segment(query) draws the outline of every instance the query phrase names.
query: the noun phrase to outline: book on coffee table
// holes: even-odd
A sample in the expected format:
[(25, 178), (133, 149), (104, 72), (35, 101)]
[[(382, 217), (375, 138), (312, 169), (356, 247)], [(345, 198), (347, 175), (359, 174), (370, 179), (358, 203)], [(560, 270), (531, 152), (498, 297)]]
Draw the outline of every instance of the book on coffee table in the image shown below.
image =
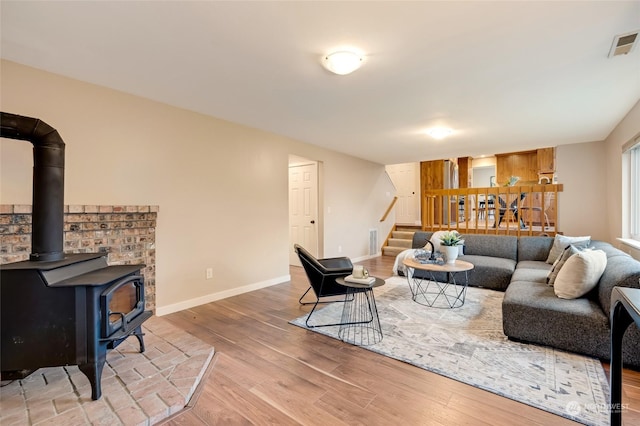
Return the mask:
[(375, 281), (375, 277), (357, 278), (353, 277), (353, 275), (349, 275), (344, 278), (344, 281), (348, 282), (361, 284), (365, 285), (369, 285), (374, 283)]

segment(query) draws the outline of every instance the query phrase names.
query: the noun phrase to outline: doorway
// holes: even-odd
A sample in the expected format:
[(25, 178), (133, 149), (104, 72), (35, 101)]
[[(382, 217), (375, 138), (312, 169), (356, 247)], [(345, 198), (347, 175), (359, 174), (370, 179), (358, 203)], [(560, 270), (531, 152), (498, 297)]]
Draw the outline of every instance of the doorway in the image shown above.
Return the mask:
[(300, 262), (293, 245), (298, 244), (302, 246), (314, 256), (319, 257), (320, 250), (319, 231), (321, 227), (321, 219), (319, 215), (319, 166), (318, 162), (299, 157), (290, 156), (289, 163), (289, 251), (290, 265), (300, 266)]
[(407, 225), (421, 225), (420, 204), (420, 163), (402, 163), (404, 164), (388, 165), (384, 168), (396, 189), (396, 195), (398, 199), (396, 205), (396, 224)]
[(495, 183), (496, 167), (492, 165), (489, 166), (473, 167), (472, 172), (472, 187), (476, 188), (481, 187), (487, 187), (496, 186), (492, 184), (492, 177)]

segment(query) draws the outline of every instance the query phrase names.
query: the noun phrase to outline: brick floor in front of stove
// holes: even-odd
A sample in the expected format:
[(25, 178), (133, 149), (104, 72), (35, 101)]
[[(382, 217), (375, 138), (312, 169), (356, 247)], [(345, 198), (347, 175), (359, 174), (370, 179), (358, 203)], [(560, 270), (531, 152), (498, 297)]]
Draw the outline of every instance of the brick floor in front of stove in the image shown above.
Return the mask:
[(189, 401), (212, 358), (214, 348), (159, 318), (153, 317), (143, 325), (146, 351), (140, 354), (137, 339), (130, 338), (108, 353), (102, 377), (102, 398), (96, 401), (91, 400), (91, 388), (88, 380), (76, 366), (42, 368), (23, 379), (4, 384), (0, 391), (0, 422), (3, 426), (16, 425), (54, 425), (59, 426), (91, 424), (102, 425), (152, 425), (183, 409)]

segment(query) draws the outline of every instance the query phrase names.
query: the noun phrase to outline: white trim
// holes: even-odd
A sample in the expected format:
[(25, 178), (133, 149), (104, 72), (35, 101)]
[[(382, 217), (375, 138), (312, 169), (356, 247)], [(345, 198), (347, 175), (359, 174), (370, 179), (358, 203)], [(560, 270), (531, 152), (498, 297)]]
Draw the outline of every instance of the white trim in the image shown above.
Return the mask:
[(616, 238), (620, 243), (620, 249), (630, 255), (635, 259), (640, 260), (640, 241), (635, 240), (627, 238)]
[(640, 134), (638, 134), (632, 138), (622, 146), (622, 151), (623, 153), (628, 151), (632, 149), (637, 146), (640, 146)]
[(383, 254), (380, 252), (376, 253), (378, 254), (372, 255), (367, 255), (356, 258), (352, 258), (351, 260), (354, 264), (355, 263), (371, 259), (376, 258), (381, 256)]
[(621, 242), (623, 244), (629, 246), (638, 250), (640, 250), (640, 241), (634, 240), (635, 239), (623, 238), (617, 238), (617, 240)]
[(636, 240), (640, 240), (640, 138), (638, 138), (637, 143), (629, 151), (629, 201), (630, 211), (628, 212), (629, 216), (629, 224), (628, 235), (624, 235)]
[(291, 276), (288, 275), (283, 276), (239, 287), (187, 300), (173, 304), (156, 308), (155, 316), (161, 316), (176, 312), (230, 297), (260, 289), (287, 282), (291, 280)]

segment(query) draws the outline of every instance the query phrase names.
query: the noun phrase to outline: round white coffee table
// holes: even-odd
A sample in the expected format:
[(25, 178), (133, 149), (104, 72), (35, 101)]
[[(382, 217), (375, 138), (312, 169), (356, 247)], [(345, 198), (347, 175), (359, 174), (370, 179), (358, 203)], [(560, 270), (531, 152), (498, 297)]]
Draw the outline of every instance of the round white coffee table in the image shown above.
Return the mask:
[[(468, 283), (468, 272), (475, 267), (472, 263), (460, 260), (456, 260), (453, 264), (446, 263), (442, 264), (428, 263), (422, 263), (412, 258), (403, 260), (403, 264), (407, 267), (407, 280), (412, 293), (412, 300), (417, 303), (436, 308), (457, 308), (464, 305)], [(447, 278), (446, 282), (440, 282), (433, 277), (435, 272), (443, 272), (447, 274)], [(458, 283), (455, 278), (455, 274), (464, 272), (464, 282)], [(424, 271), (428, 273), (427, 277), (415, 277), (415, 270)]]

